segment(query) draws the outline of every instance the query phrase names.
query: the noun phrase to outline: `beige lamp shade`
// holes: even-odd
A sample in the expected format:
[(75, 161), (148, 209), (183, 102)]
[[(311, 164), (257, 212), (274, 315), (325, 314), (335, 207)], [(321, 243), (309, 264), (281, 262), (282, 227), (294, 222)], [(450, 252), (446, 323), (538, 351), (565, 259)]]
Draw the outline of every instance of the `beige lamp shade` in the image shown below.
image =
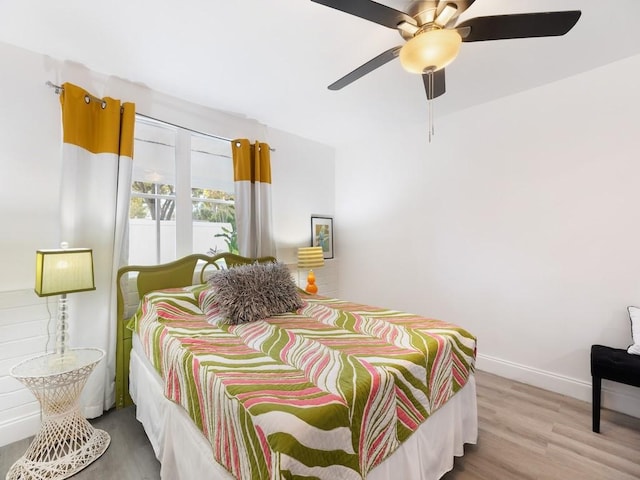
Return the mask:
[(298, 267), (302, 269), (303, 268), (316, 268), (324, 266), (324, 256), (323, 252), (322, 247), (299, 247), (298, 250)]
[(418, 34), (405, 43), (402, 47), (399, 54), (401, 63), (404, 69), (412, 73), (422, 74), (430, 70), (436, 71), (442, 69), (454, 60), (458, 54), (462, 39), (460, 35), (456, 30), (448, 29), (435, 29), (433, 30), (428, 30)]
[(92, 250), (88, 248), (69, 248), (65, 249), (36, 250), (36, 277), (35, 292), (39, 297), (91, 290), (95, 290), (94, 276), (92, 256)]

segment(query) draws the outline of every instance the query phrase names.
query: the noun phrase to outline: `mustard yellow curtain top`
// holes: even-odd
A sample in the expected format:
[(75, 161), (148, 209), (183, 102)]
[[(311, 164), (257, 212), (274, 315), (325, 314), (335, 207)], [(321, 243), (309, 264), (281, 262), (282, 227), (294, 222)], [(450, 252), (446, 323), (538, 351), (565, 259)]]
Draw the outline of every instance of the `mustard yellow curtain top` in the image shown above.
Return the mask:
[(135, 114), (135, 103), (123, 103), (119, 100), (106, 97), (102, 99), (102, 103), (83, 89), (70, 83), (64, 83), (60, 98), (62, 109), (63, 133), (63, 139), (65, 143), (77, 145), (95, 154), (100, 153), (112, 153), (133, 158), (133, 153)]
[[(271, 184), (270, 148), (268, 144), (256, 141), (253, 146), (248, 139), (237, 139), (232, 141), (232, 151), (234, 167), (234, 182), (247, 181), (265, 183)], [(255, 161), (251, 160), (255, 157)]]

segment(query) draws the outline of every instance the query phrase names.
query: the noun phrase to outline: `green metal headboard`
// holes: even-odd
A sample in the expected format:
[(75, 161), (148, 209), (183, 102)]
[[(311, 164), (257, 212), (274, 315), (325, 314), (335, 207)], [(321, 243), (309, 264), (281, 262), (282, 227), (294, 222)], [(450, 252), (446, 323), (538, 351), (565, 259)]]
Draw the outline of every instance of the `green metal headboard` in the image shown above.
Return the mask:
[(122, 281), (123, 277), (129, 278), (129, 273), (137, 273), (137, 302), (146, 294), (155, 290), (184, 287), (198, 283), (205, 283), (207, 268), (232, 268), (236, 266), (255, 263), (264, 263), (275, 262), (276, 258), (271, 256), (256, 258), (250, 258), (226, 252), (212, 256), (201, 254), (192, 254), (172, 262), (158, 265), (144, 266), (132, 265), (119, 268), (117, 278), (117, 333), (116, 356), (116, 407), (120, 408), (133, 404), (132, 400), (129, 394), (129, 367), (130, 353), (132, 346), (132, 333), (126, 326), (128, 319), (125, 314), (126, 301)]

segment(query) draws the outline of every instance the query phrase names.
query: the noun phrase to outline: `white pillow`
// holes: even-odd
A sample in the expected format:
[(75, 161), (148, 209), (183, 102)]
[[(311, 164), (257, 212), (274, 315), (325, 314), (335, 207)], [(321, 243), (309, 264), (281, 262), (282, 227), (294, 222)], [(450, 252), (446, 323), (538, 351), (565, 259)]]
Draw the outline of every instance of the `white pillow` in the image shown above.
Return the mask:
[(627, 350), (629, 354), (633, 354), (640, 355), (640, 307), (629, 306), (628, 309), (632, 330), (632, 335), (634, 344), (630, 346)]

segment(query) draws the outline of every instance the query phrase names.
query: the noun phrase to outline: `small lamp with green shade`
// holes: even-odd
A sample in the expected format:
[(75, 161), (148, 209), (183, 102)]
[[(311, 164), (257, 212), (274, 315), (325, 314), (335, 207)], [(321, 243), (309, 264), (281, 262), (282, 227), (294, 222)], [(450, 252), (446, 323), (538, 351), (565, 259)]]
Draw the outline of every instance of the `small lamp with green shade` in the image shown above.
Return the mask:
[(56, 329), (56, 353), (62, 362), (68, 354), (67, 294), (84, 291), (95, 290), (92, 250), (88, 248), (66, 248), (64, 242), (61, 249), (36, 250), (36, 277), (35, 292), (39, 297), (59, 295), (58, 310)]

